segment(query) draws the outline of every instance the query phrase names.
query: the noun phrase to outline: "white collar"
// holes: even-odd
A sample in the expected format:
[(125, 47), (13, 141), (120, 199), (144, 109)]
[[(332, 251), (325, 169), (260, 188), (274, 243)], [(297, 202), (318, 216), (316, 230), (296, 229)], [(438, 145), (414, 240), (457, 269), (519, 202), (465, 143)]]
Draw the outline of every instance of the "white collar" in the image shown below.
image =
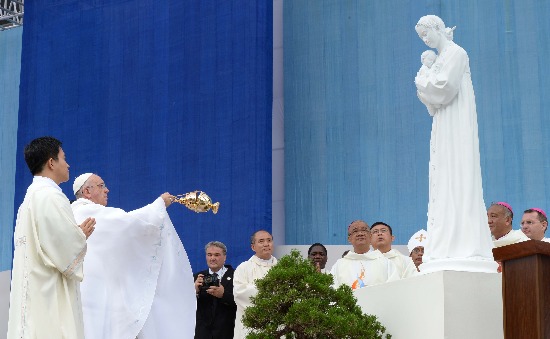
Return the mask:
[(209, 274), (211, 274), (211, 275), (215, 273), (217, 274), (219, 279), (221, 279), (224, 275), (226, 273), (227, 269), (224, 264), (221, 269), (216, 272), (213, 272), (209, 267)]
[(58, 189), (59, 191), (63, 191), (62, 190), (52, 179), (48, 177), (38, 176), (34, 176), (33, 179), (33, 184), (37, 184), (42, 186), (49, 186)]

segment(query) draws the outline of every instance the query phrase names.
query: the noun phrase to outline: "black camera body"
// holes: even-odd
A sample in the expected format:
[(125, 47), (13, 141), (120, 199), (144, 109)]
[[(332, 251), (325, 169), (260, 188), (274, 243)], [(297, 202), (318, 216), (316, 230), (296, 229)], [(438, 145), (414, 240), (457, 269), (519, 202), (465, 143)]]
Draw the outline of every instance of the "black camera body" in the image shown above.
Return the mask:
[(205, 274), (203, 278), (203, 282), (201, 288), (201, 289), (206, 290), (210, 287), (213, 286), (219, 286), (220, 280), (219, 282), (219, 278), (217, 274)]

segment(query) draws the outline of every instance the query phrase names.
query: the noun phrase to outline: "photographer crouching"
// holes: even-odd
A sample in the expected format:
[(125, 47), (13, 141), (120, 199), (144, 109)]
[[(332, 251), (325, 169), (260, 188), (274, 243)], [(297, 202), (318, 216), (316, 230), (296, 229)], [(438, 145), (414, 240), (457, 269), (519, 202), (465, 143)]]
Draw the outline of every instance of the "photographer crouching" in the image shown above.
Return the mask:
[(233, 295), (233, 279), (234, 269), (229, 265), (225, 265), (227, 250), (226, 246), (222, 243), (218, 241), (212, 241), (205, 245), (206, 258), (208, 269), (200, 272), (195, 275), (195, 288), (197, 295), (197, 303), (196, 320), (195, 339), (229, 339), (233, 338), (236, 310), (236, 306)]

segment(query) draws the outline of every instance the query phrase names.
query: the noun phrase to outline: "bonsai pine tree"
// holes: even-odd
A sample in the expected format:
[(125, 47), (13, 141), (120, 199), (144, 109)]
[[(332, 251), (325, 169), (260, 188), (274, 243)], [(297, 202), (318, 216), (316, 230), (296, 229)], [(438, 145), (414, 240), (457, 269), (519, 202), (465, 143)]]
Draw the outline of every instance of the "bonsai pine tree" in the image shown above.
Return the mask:
[(252, 300), (252, 305), (246, 309), (243, 318), (244, 325), (253, 330), (246, 338), (253, 339), (289, 338), (304, 339), (374, 339), (391, 338), (390, 334), (385, 334), (385, 328), (374, 315), (363, 314), (349, 286), (340, 286), (337, 290), (332, 287), (333, 279), (331, 275), (317, 272), (311, 262), (307, 259), (303, 258), (297, 250), (292, 250), (290, 254), (282, 257), (264, 278), (256, 281), (258, 293)]

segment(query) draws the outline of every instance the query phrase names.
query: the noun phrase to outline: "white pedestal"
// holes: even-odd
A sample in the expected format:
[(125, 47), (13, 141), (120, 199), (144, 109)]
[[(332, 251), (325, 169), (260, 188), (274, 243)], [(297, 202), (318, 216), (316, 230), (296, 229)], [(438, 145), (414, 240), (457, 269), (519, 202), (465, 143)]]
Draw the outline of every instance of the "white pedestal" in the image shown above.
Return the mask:
[(496, 273), (483, 273), (444, 271), (440, 271), (380, 285), (363, 288), (354, 292), (364, 313), (376, 315), (393, 339), (503, 339), (503, 317), (501, 275)]

